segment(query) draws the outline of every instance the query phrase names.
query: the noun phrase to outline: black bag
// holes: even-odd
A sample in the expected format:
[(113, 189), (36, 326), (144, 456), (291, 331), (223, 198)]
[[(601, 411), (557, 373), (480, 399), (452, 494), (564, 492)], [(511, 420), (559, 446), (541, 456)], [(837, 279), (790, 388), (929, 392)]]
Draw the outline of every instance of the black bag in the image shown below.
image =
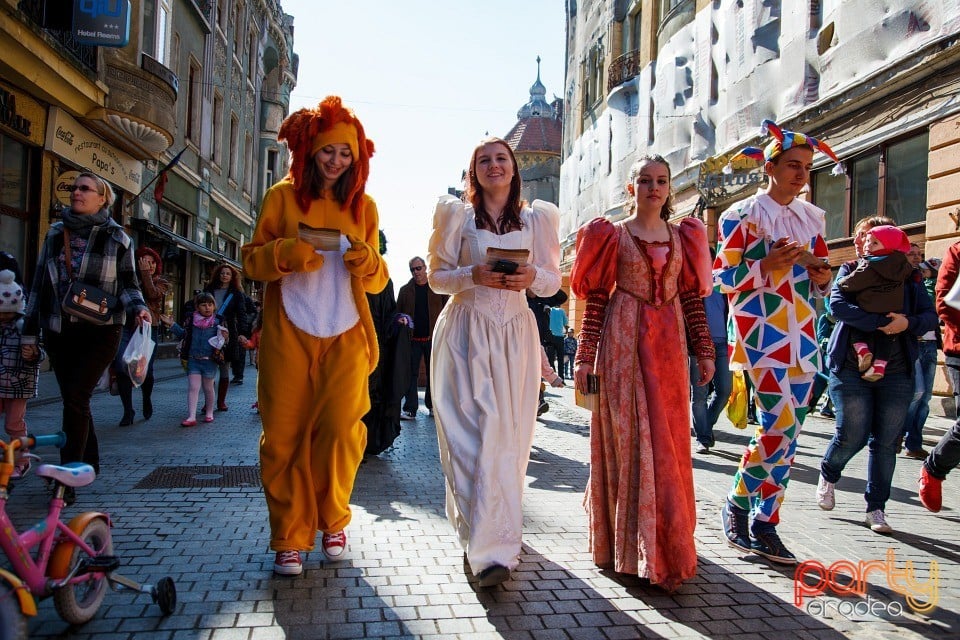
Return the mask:
[(105, 292), (101, 289), (81, 282), (71, 282), (62, 303), (62, 310), (67, 314), (90, 323), (100, 325), (108, 323), (111, 319), (118, 302), (117, 297)]
[(66, 294), (62, 302), (62, 310), (66, 314), (97, 325), (104, 325), (110, 321), (119, 301), (117, 297), (95, 286), (73, 280), (72, 265), (69, 232), (64, 228), (64, 236), (65, 266), (70, 283)]

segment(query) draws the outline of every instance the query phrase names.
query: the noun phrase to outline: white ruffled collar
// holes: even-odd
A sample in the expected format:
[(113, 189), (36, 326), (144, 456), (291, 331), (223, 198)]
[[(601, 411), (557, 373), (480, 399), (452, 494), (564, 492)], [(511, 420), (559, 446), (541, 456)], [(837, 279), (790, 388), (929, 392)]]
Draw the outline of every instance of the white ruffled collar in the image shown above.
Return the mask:
[(753, 215), (759, 235), (773, 241), (785, 237), (799, 242), (803, 245), (807, 245), (818, 235), (822, 235), (825, 230), (825, 211), (808, 202), (795, 197), (787, 206), (777, 202), (765, 192), (757, 195)]

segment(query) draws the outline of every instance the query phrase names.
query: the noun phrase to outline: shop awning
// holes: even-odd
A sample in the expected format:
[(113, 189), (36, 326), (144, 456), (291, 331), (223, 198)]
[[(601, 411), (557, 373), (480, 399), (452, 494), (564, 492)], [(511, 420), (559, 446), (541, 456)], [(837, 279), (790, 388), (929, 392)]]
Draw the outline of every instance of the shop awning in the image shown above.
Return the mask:
[(216, 262), (225, 262), (242, 271), (242, 266), (237, 262), (225, 256), (206, 247), (174, 233), (167, 229), (140, 218), (133, 218), (130, 223), (133, 228), (150, 234), (182, 248), (195, 254), (204, 259)]

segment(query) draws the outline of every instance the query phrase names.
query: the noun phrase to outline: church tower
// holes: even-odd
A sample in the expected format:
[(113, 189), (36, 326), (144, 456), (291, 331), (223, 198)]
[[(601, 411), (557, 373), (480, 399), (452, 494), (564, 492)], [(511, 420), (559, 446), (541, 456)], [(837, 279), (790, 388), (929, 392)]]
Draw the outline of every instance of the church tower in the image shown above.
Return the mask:
[(539, 199), (559, 204), (559, 182), (561, 159), (562, 121), (562, 100), (556, 97), (551, 103), (545, 99), (546, 89), (540, 79), (540, 56), (537, 60), (537, 79), (530, 89), (530, 99), (517, 113), (518, 121), (504, 138), (514, 152), (519, 166), (522, 183), (522, 197), (529, 202)]

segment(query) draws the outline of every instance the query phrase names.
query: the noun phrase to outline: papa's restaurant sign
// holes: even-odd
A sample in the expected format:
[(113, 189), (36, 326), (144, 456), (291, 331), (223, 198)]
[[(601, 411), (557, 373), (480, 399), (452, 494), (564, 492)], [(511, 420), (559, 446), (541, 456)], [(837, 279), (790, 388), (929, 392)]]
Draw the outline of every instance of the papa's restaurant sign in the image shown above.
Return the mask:
[(47, 129), (46, 148), (74, 164), (85, 169), (93, 172), (129, 193), (140, 192), (143, 168), (142, 162), (108, 144), (80, 124), (77, 120), (61, 109), (51, 106)]
[[(764, 173), (761, 164), (756, 160), (745, 157), (738, 158), (731, 163), (730, 159), (736, 152), (729, 153), (708, 158), (700, 164), (697, 188), (700, 194), (707, 202), (708, 206), (716, 205), (728, 200), (737, 198), (742, 192), (756, 189), (764, 181)], [(723, 172), (729, 165), (733, 172), (727, 173)]]

